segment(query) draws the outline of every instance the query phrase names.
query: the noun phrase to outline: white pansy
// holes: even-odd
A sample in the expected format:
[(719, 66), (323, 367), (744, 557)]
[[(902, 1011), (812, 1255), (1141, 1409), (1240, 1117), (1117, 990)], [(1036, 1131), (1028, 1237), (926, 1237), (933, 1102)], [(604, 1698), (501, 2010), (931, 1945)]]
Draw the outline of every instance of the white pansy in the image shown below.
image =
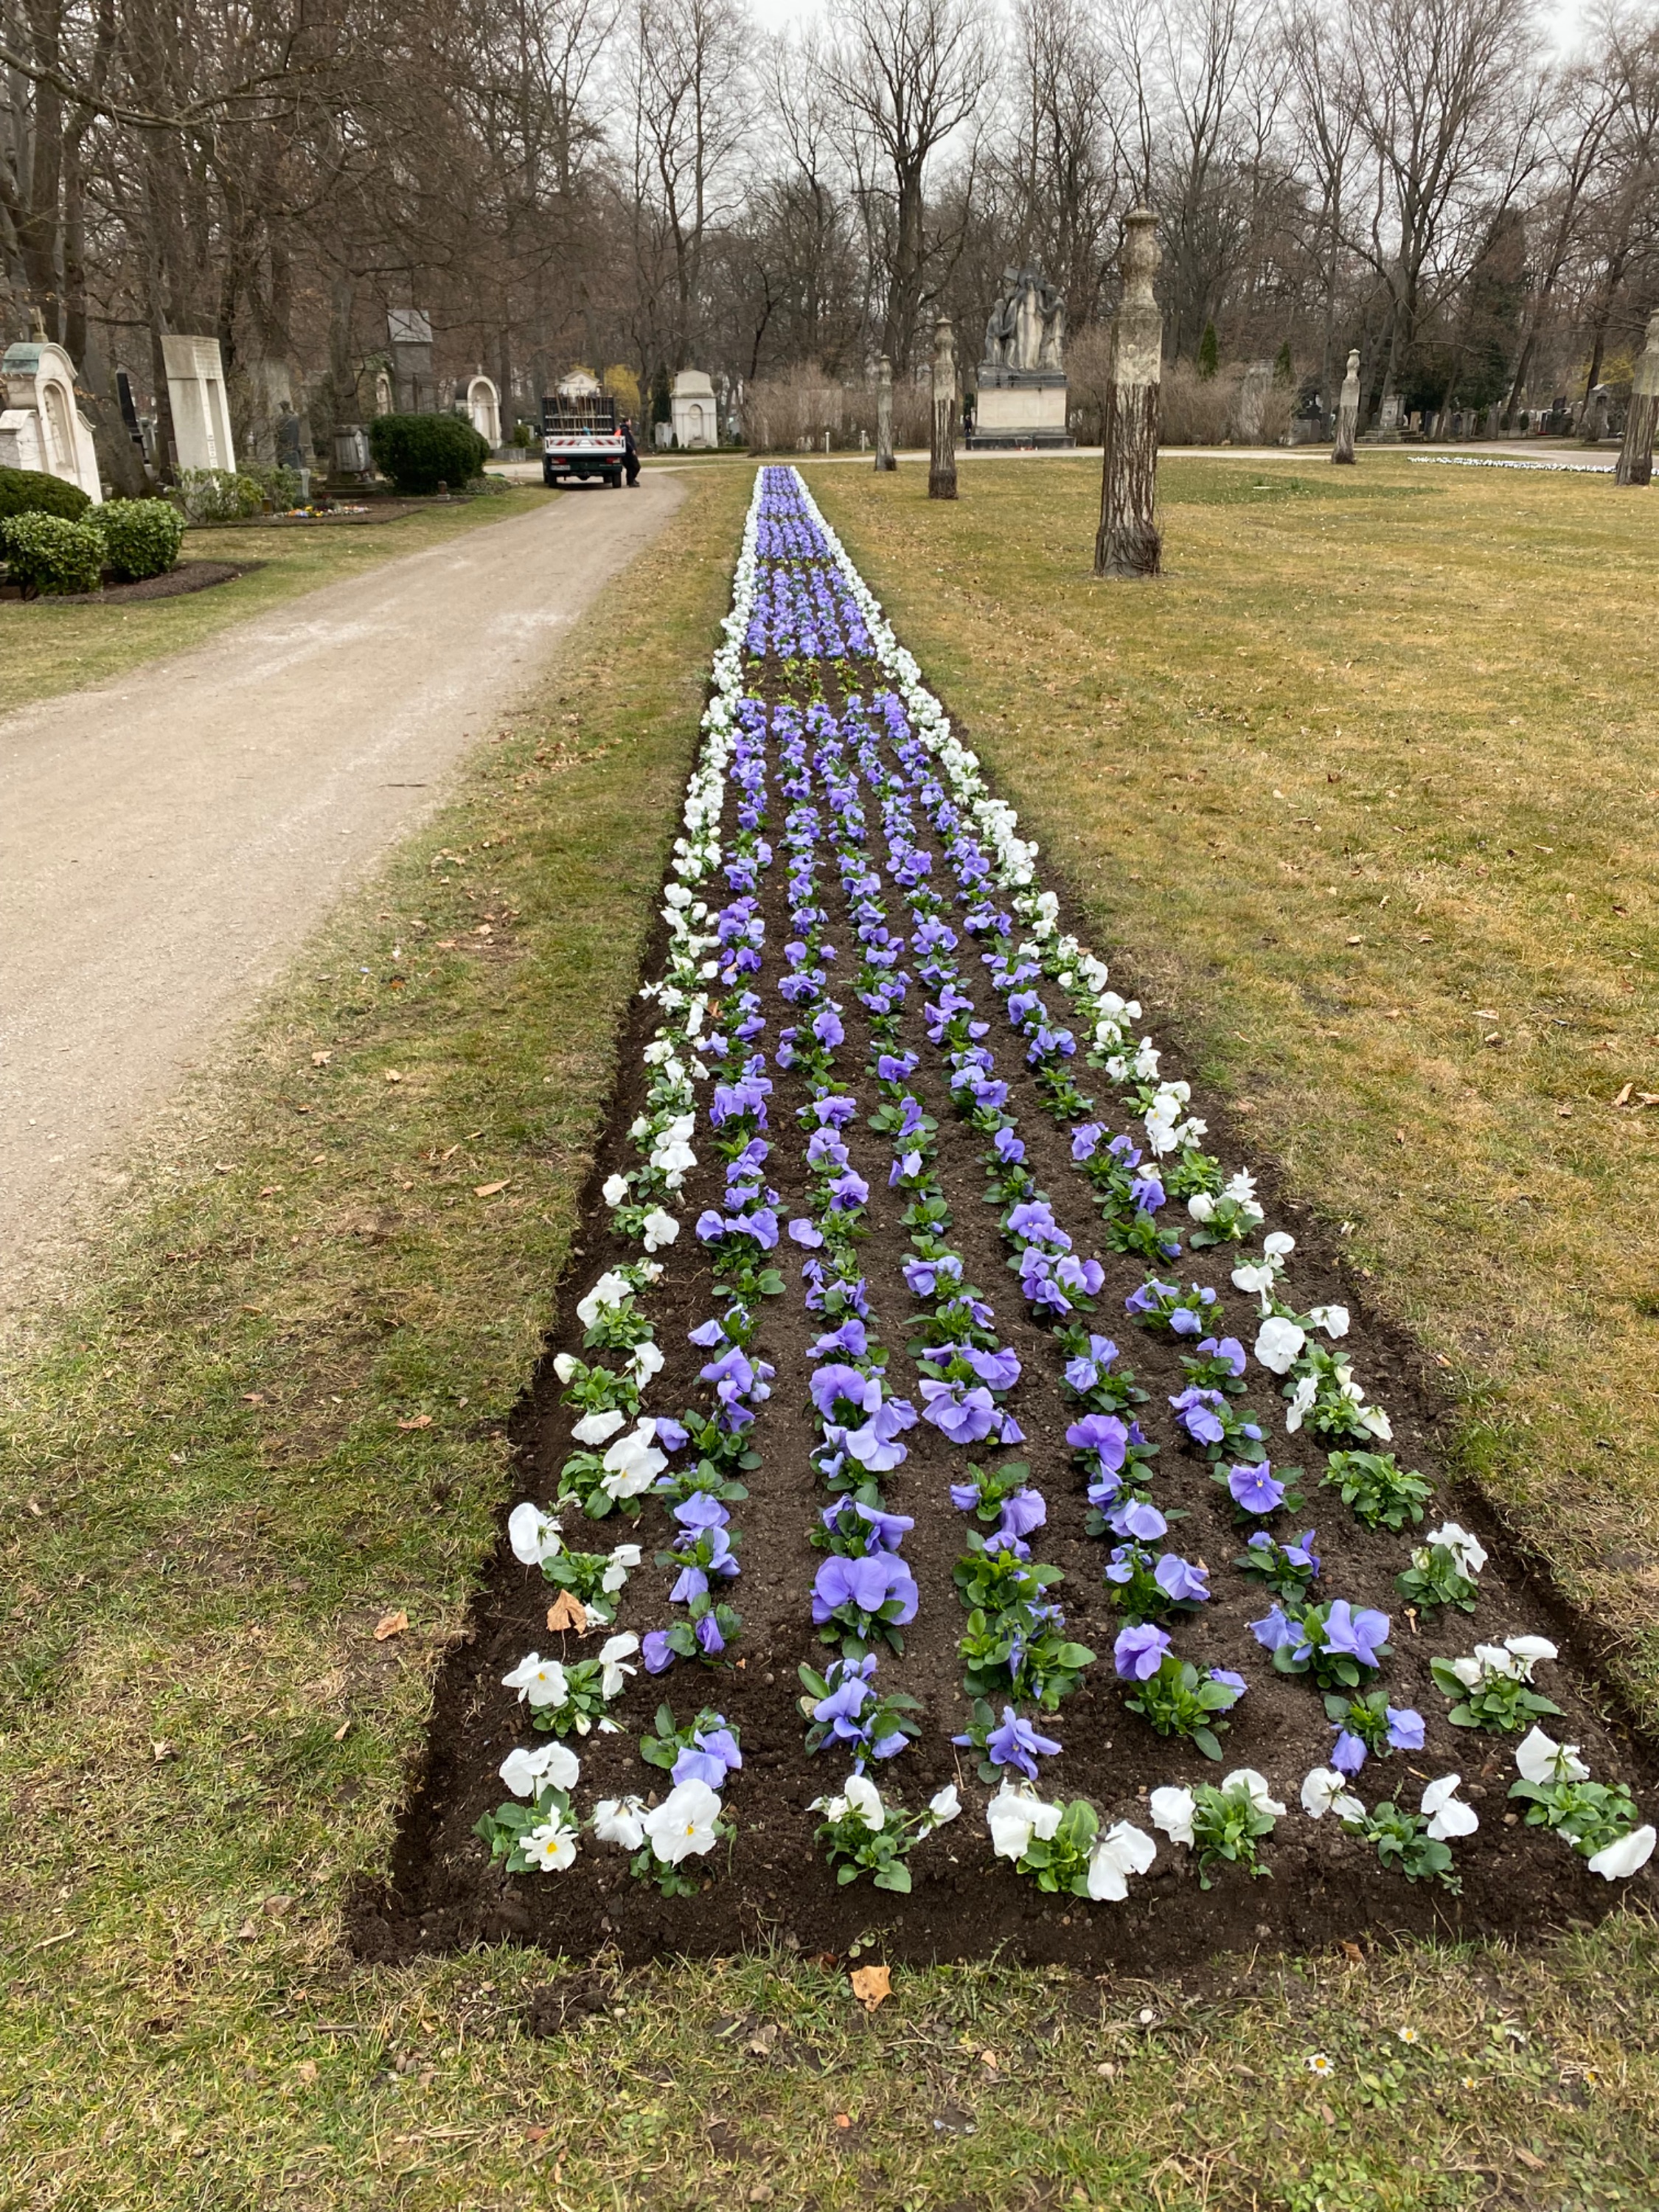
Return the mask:
[(1300, 1800), (1304, 1811), (1315, 1820), (1322, 1819), (1327, 1812), (1334, 1812), (1340, 1821), (1358, 1823), (1364, 1820), (1364, 1808), (1361, 1801), (1352, 1794), (1346, 1778), (1338, 1771), (1324, 1765), (1310, 1771), (1303, 1782)]
[(1358, 1407), (1358, 1418), (1362, 1425), (1375, 1440), (1385, 1443), (1392, 1441), (1392, 1430), (1390, 1419), (1382, 1409), (1374, 1406), (1361, 1404)]
[(1291, 1253), (1296, 1249), (1296, 1239), (1286, 1232), (1281, 1231), (1268, 1233), (1263, 1239), (1263, 1250), (1270, 1261), (1281, 1268)]
[(561, 1352), (555, 1357), (554, 1368), (556, 1376), (562, 1386), (568, 1386), (583, 1364), (574, 1356), (567, 1352)]
[(641, 1224), (641, 1234), (646, 1252), (652, 1253), (673, 1243), (678, 1236), (680, 1224), (677, 1218), (660, 1207), (655, 1207), (646, 1215)]
[(1224, 1188), (1223, 1196), (1242, 1205), (1255, 1205), (1256, 1182), (1254, 1174), (1247, 1169), (1240, 1169), (1229, 1181)]
[(1451, 1554), (1456, 1572), (1472, 1581), (1477, 1578), (1487, 1563), (1488, 1554), (1478, 1539), (1455, 1522), (1447, 1522), (1438, 1528), (1427, 1532), (1425, 1540), (1425, 1548), (1442, 1546)]
[(602, 1196), (605, 1203), (614, 1209), (626, 1202), (629, 1187), (628, 1176), (620, 1173), (614, 1173), (605, 1180), (602, 1187)]
[(1193, 1820), (1196, 1804), (1192, 1790), (1180, 1786), (1166, 1785), (1153, 1790), (1149, 1799), (1149, 1813), (1154, 1825), (1175, 1843), (1190, 1846), (1194, 1841)]
[(1257, 1361), (1270, 1371), (1281, 1376), (1287, 1373), (1306, 1343), (1305, 1331), (1294, 1321), (1281, 1315), (1269, 1315), (1262, 1322), (1253, 1347)]
[(1650, 1825), (1644, 1825), (1597, 1852), (1588, 1860), (1589, 1869), (1608, 1881), (1627, 1879), (1644, 1867), (1655, 1851), (1656, 1829)]
[(1535, 1723), (1516, 1752), (1516, 1765), (1522, 1779), (1530, 1784), (1540, 1784), (1588, 1780), (1590, 1771), (1579, 1757), (1579, 1746), (1557, 1742)]
[(596, 1838), (630, 1851), (637, 1850), (645, 1842), (644, 1803), (637, 1796), (621, 1799), (609, 1798), (598, 1802), (592, 1814), (592, 1830)]
[(1305, 1415), (1314, 1404), (1317, 1389), (1316, 1379), (1310, 1376), (1304, 1376), (1298, 1380), (1294, 1395), (1286, 1411), (1285, 1425), (1287, 1433), (1295, 1434), (1300, 1430)]
[(1145, 1874), (1156, 1859), (1157, 1845), (1143, 1831), (1127, 1822), (1119, 1822), (1098, 1838), (1090, 1851), (1087, 1873), (1087, 1893), (1094, 1901), (1121, 1901), (1127, 1896), (1127, 1877)]
[(627, 1369), (641, 1389), (665, 1364), (665, 1356), (653, 1340), (646, 1338), (635, 1346)]
[(1273, 1288), (1278, 1272), (1269, 1261), (1242, 1263), (1232, 1269), (1231, 1279), (1234, 1287), (1248, 1294), (1265, 1296)]
[(555, 1740), (531, 1748), (515, 1747), (498, 1769), (501, 1780), (513, 1795), (526, 1798), (534, 1797), (544, 1785), (567, 1791), (574, 1787), (580, 1777), (580, 1762), (575, 1753), (562, 1742)]
[(620, 1694), (627, 1678), (638, 1671), (635, 1667), (623, 1663), (640, 1650), (640, 1638), (633, 1632), (623, 1632), (611, 1636), (601, 1648), (599, 1656), (602, 1670), (600, 1682), (601, 1695), (608, 1701)]
[(872, 1832), (884, 1829), (886, 1817), (885, 1809), (876, 1785), (866, 1775), (850, 1775), (844, 1785), (842, 1795), (848, 1810), (858, 1817)]
[(633, 1286), (621, 1273), (612, 1270), (603, 1273), (585, 1297), (577, 1304), (576, 1313), (585, 1328), (593, 1327), (602, 1311), (617, 1306), (633, 1295)]
[(507, 1530), (510, 1547), (516, 1559), (526, 1565), (538, 1565), (558, 1554), (562, 1548), (561, 1523), (530, 1502), (523, 1502), (514, 1508), (508, 1517)]
[(1443, 1841), (1474, 1833), (1479, 1828), (1479, 1817), (1474, 1808), (1457, 1798), (1455, 1793), (1461, 1783), (1461, 1776), (1454, 1772), (1430, 1782), (1422, 1793), (1421, 1809), (1428, 1822), (1427, 1834), (1431, 1839)]
[(614, 1499), (621, 1501), (643, 1493), (668, 1464), (665, 1455), (653, 1446), (654, 1420), (643, 1419), (635, 1429), (612, 1443), (603, 1458), (600, 1487)]
[(1333, 1340), (1339, 1340), (1348, 1334), (1351, 1323), (1350, 1310), (1340, 1304), (1316, 1305), (1310, 1310), (1310, 1319)]
[(1026, 1785), (1014, 1785), (1006, 1780), (987, 1807), (987, 1822), (995, 1855), (1017, 1861), (1024, 1855), (1035, 1836), (1047, 1840), (1057, 1831), (1063, 1808), (1044, 1802)]
[(559, 1708), (569, 1699), (569, 1687), (564, 1667), (557, 1659), (543, 1659), (538, 1653), (532, 1652), (502, 1680), (502, 1686), (518, 1692), (520, 1698), (532, 1707)]
[(547, 1822), (526, 1832), (520, 1839), (520, 1846), (533, 1869), (545, 1873), (562, 1872), (568, 1869), (577, 1856), (578, 1831), (556, 1814)]
[(943, 1825), (958, 1817), (962, 1808), (957, 1785), (952, 1782), (939, 1790), (929, 1802), (928, 1810), (935, 1825)]
[(1522, 1680), (1531, 1681), (1533, 1667), (1540, 1662), (1555, 1660), (1558, 1656), (1557, 1647), (1549, 1639), (1535, 1635), (1525, 1634), (1504, 1638), (1505, 1648), (1518, 1663)]
[(574, 1425), (572, 1433), (574, 1440), (584, 1446), (592, 1448), (605, 1443), (624, 1426), (627, 1417), (620, 1409), (610, 1408), (587, 1413)]
[(613, 1547), (601, 1580), (601, 1588), (605, 1593), (613, 1595), (625, 1586), (629, 1574), (641, 1565), (642, 1553), (639, 1544), (623, 1543)]
[(1210, 1194), (1200, 1192), (1194, 1194), (1188, 1200), (1188, 1211), (1190, 1218), (1200, 1224), (1206, 1224), (1213, 1218), (1217, 1201)]
[(666, 1864), (678, 1864), (689, 1856), (707, 1855), (719, 1841), (716, 1825), (721, 1814), (721, 1799), (706, 1782), (695, 1778), (677, 1784), (660, 1805), (642, 1814), (641, 1826), (657, 1860)]
[(1259, 1814), (1264, 1814), (1276, 1819), (1284, 1816), (1286, 1808), (1273, 1798), (1267, 1778), (1256, 1770), (1248, 1767), (1236, 1770), (1225, 1777), (1221, 1786), (1224, 1793), (1241, 1785), (1248, 1793), (1252, 1808)]

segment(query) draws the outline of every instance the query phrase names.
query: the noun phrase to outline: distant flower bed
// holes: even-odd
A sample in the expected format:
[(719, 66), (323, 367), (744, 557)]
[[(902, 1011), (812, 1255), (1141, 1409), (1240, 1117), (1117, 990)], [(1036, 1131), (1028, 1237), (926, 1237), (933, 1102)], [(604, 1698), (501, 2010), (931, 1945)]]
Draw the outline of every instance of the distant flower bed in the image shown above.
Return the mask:
[(609, 1223), (555, 1363), (565, 1449), (507, 1523), (513, 1556), (546, 1585), (549, 1632), (501, 1678), (492, 1731), (513, 1706), (523, 1726), (477, 1830), (509, 1875), (571, 1876), (597, 1858), (698, 1913), (751, 1855), (757, 1884), (790, 1865), (830, 1893), (862, 1882), (898, 1895), (1000, 1883), (1074, 1912), (1123, 1904), (1162, 1879), (1207, 1892), (1339, 1850), (1364, 1875), (1455, 1891), (1486, 1849), (1500, 1887), (1527, 1851), (1619, 1881), (1645, 1865), (1656, 1840), (1629, 1789), (1592, 1771), (1609, 1741), (1547, 1639), (1516, 1615), (1520, 1590), (1406, 1457), (1346, 1303), (1297, 1289), (1298, 1237), (1270, 1224), (1256, 1174), (1206, 1149), (1206, 1123), (1102, 962), (1068, 933), (1012, 810), (996, 797), (792, 468), (760, 471), (661, 910), (667, 952), (643, 994), (656, 1018), (604, 1202)]

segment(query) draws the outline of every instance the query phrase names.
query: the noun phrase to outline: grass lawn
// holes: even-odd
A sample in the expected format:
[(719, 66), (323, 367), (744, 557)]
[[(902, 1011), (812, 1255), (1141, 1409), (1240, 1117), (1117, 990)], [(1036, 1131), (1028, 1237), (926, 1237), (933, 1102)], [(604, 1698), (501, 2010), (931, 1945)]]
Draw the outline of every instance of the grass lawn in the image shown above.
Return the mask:
[[(195, 1139), (149, 1163), (95, 1274), (5, 1364), (0, 1466), (0, 2209), (617, 2208), (625, 2206), (1279, 2208), (1287, 2212), (1415, 2212), (1492, 2204), (1617, 2212), (1659, 2198), (1659, 1944), (1630, 1916), (1532, 1953), (1342, 1950), (1297, 1964), (1238, 1958), (1189, 1990), (983, 1966), (897, 1977), (894, 1999), (866, 2018), (839, 1972), (789, 1956), (625, 1974), (499, 1949), (394, 1971), (359, 1967), (341, 1940), (340, 1905), (353, 1875), (383, 1865), (439, 1653), (456, 1633), (507, 1486), (502, 1429), (538, 1347), (687, 768), (750, 478), (711, 467), (542, 696), (483, 751), (460, 794), (329, 927), (244, 1034)], [(1379, 1287), (1453, 1364), (1466, 1455), (1620, 1635), (1626, 1681), (1652, 1705), (1659, 1670), (1642, 1637), (1639, 1571), (1597, 1557), (1611, 1518), (1635, 1559), (1659, 1558), (1635, 1441), (1650, 1421), (1652, 1318), (1639, 1312), (1652, 1117), (1610, 1103), (1654, 1071), (1642, 935), (1650, 881), (1654, 727), (1637, 662), (1653, 581), (1642, 496), (1562, 480), (1434, 471), (1367, 458), (1353, 480), (1296, 471), (1258, 495), (1236, 465), (1169, 463), (1169, 581), (1103, 591), (1085, 581), (1093, 472), (1074, 465), (963, 469), (963, 501), (929, 508), (920, 475), (815, 471), (815, 488), (927, 667), (1091, 909), (1102, 950), (1120, 945), (1304, 1190), (1337, 1205)]]
[(349, 578), (393, 559), (540, 505), (550, 496), (542, 487), (518, 487), (450, 507), (423, 507), (384, 525), (214, 526), (187, 531), (180, 559), (261, 564), (234, 582), (175, 599), (67, 605), (47, 599), (0, 603), (0, 714), (35, 700), (107, 679), (147, 660), (205, 641), (242, 619), (335, 580)]

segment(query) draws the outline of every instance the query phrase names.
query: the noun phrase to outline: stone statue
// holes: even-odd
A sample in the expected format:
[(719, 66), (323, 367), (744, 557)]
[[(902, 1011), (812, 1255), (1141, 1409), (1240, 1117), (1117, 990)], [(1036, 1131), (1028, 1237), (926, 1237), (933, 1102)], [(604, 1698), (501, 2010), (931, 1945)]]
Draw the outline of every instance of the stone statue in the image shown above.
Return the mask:
[(953, 331), (949, 319), (942, 317), (936, 321), (932, 371), (932, 426), (928, 498), (954, 500), (958, 496), (955, 453), (955, 428), (958, 402)]
[(1355, 443), (1360, 403), (1360, 356), (1358, 349), (1350, 350), (1339, 402), (1334, 445), (1331, 459), (1336, 465), (1356, 465)]
[(981, 381), (986, 380), (984, 372), (1060, 374), (1065, 331), (1064, 301), (1038, 269), (1010, 267), (1003, 271), (1004, 289), (987, 320)]
[(1656, 425), (1659, 423), (1659, 308), (1655, 309), (1648, 322), (1644, 350), (1637, 363), (1622, 446), (1615, 471), (1615, 482), (1621, 486), (1646, 486), (1651, 482)]

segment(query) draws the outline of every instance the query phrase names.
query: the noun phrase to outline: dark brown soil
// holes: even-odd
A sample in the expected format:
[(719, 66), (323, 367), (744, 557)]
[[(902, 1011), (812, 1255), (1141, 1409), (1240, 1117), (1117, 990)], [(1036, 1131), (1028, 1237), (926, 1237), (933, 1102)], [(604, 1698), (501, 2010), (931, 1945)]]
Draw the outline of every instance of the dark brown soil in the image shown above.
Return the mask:
[[(923, 1700), (923, 1733), (878, 1779), (913, 1807), (950, 1778), (962, 1784), (963, 1817), (916, 1849), (908, 1899), (836, 1884), (813, 1846), (810, 1802), (844, 1778), (835, 1754), (805, 1755), (796, 1668), (830, 1657), (810, 1624), (811, 1523), (824, 1500), (807, 1458), (817, 1435), (805, 1396), (810, 1326), (790, 1246), (787, 1296), (769, 1303), (760, 1349), (778, 1371), (754, 1434), (763, 1461), (733, 1519), (742, 1533), (743, 1575), (729, 1593), (744, 1622), (735, 1668), (636, 1676), (615, 1710), (628, 1734), (586, 1742), (577, 1808), (663, 1778), (639, 1763), (634, 1740), (665, 1698), (684, 1719), (707, 1701), (740, 1728), (745, 1763), (727, 1796), (738, 1835), (698, 1897), (669, 1901), (629, 1876), (625, 1854), (587, 1840), (571, 1874), (508, 1877), (493, 1869), (471, 1824), (505, 1797), (496, 1767), (532, 1732), (500, 1678), (531, 1649), (549, 1650), (546, 1585), (501, 1542), (466, 1632), (441, 1670), (427, 1764), (412, 1783), (389, 1882), (356, 1900), (356, 1946), (377, 1960), (515, 1938), (580, 1956), (610, 1945), (624, 1960), (733, 1952), (774, 1935), (808, 1953), (836, 1954), (873, 1935), (895, 1960), (1004, 1956), (1160, 1972), (1259, 1944), (1304, 1950), (1375, 1930), (1525, 1936), (1655, 1896), (1652, 1868), (1627, 1885), (1605, 1883), (1553, 1837), (1512, 1825), (1505, 1805), (1516, 1741), (1450, 1729), (1427, 1661), (1524, 1630), (1550, 1634), (1562, 1651), (1539, 1684), (1565, 1711), (1550, 1730), (1581, 1745), (1597, 1779), (1652, 1790), (1656, 1767), (1596, 1680), (1590, 1639), (1480, 1500), (1441, 1479), (1437, 1505), (1480, 1533), (1492, 1553), (1477, 1610), (1415, 1631), (1394, 1587), (1407, 1540), (1363, 1528), (1333, 1492), (1316, 1489), (1323, 1452), (1294, 1449), (1325, 1564), (1318, 1593), (1378, 1606), (1395, 1620), (1389, 1699), (1425, 1717), (1426, 1751), (1368, 1764), (1358, 1786), (1368, 1802), (1458, 1769), (1482, 1827), (1454, 1846), (1462, 1894), (1383, 1874), (1371, 1849), (1303, 1815), (1296, 1798), (1304, 1774), (1328, 1759), (1334, 1735), (1312, 1684), (1277, 1675), (1246, 1627), (1272, 1601), (1231, 1565), (1246, 1534), (1200, 1455), (1179, 1443), (1167, 1399), (1185, 1383), (1172, 1340), (1143, 1335), (1121, 1310), (1143, 1268), (1102, 1251), (1091, 1195), (1025, 1070), (1003, 1012), (966, 938), (957, 951), (1039, 1179), (1081, 1252), (1099, 1254), (1107, 1273), (1092, 1326), (1114, 1337), (1149, 1396), (1142, 1423), (1161, 1449), (1154, 1492), (1160, 1509), (1186, 1508), (1170, 1545), (1212, 1568), (1212, 1601), (1175, 1630), (1182, 1656), (1237, 1669), (1249, 1680), (1216, 1768), (1189, 1746), (1159, 1739), (1123, 1706), (1109, 1657), (1117, 1625), (1103, 1594), (1104, 1547), (1085, 1534), (1082, 1481), (1070, 1463), (1056, 1346), (1026, 1316), (984, 1188), (979, 1138), (955, 1118), (913, 986), (904, 1040), (922, 1055), (912, 1085), (939, 1121), (939, 1178), (955, 1212), (951, 1235), (1024, 1367), (1012, 1400), (1049, 1516), (1035, 1552), (1063, 1570), (1070, 1630), (1099, 1657), (1051, 1725), (1066, 1747), (1039, 1786), (1150, 1828), (1144, 1798), (1159, 1783), (1214, 1780), (1237, 1765), (1260, 1768), (1291, 1808), (1264, 1851), (1271, 1881), (1225, 1875), (1203, 1892), (1188, 1854), (1167, 1844), (1123, 1905), (1047, 1899), (989, 1852), (982, 1786), (948, 1741), (968, 1718), (956, 1646), (963, 1615), (950, 1580), (965, 1526), (947, 1496), (967, 1457), (924, 1423), (908, 1432), (908, 1460), (884, 1483), (890, 1507), (916, 1518), (904, 1549), (921, 1594), (902, 1661), (883, 1657), (881, 1678)], [(1298, 1303), (1348, 1304), (1355, 1373), (1391, 1415), (1400, 1463), (1439, 1475), (1444, 1409), (1428, 1382), (1421, 1348), (1376, 1310), (1335, 1240), (1301, 1203), (1278, 1197), (1258, 1131), (1240, 1139), (1221, 1101), (1194, 1088), (1223, 1165), (1256, 1168), (1269, 1223), (1297, 1236), (1291, 1279)], [(659, 1412), (695, 1401), (697, 1364), (684, 1333), (714, 1310), (712, 1279), (687, 1231), (720, 1182), (711, 1158), (683, 1195), (684, 1231), (648, 1305), (668, 1365), (650, 1395)], [(896, 1389), (911, 1386), (898, 1196), (885, 1190), (889, 1148), (858, 1119), (845, 1133), (872, 1193), (863, 1263)], [(628, 1254), (611, 1237), (599, 1184), (633, 1158), (624, 1132), (640, 1107), (653, 1010), (635, 997), (621, 1048), (619, 1089), (589, 1182), (568, 1297)], [(560, 1321), (515, 1431), (521, 1479), (505, 1503), (551, 1498), (570, 1431), (550, 1357), (580, 1346), (580, 1328), (562, 1297)], [(775, 1067), (768, 1174), (790, 1212), (803, 1211), (805, 1177), (794, 1112), (805, 1091)], [(665, 1578), (649, 1562), (664, 1519), (650, 1506), (639, 1533), (647, 1559), (625, 1592), (617, 1627), (665, 1626)], [(851, 932), (838, 926), (845, 1084), (871, 1106), (861, 1010), (850, 990)], [(1212, 1284), (1237, 1333), (1249, 1338), (1252, 1301), (1231, 1288), (1227, 1255), (1182, 1254), (1180, 1279)], [(1283, 1440), (1275, 1381), (1253, 1364), (1247, 1401)], [(763, 879), (769, 966), (786, 911), (781, 860)], [(820, 901), (842, 921), (839, 885), (827, 841), (819, 861)], [(1079, 1070), (1111, 1127), (1123, 1126), (1103, 1075)], [(760, 1042), (771, 1063), (782, 1002), (762, 986), (769, 1029)], [(784, 809), (773, 783), (768, 831), (775, 845)], [(1176, 1042), (1164, 1030), (1165, 1073), (1182, 1072)], [(633, 1533), (599, 1523), (594, 1549)]]
[[(264, 565), (258, 562), (234, 563), (199, 560), (180, 562), (174, 568), (159, 575), (131, 582), (111, 584), (93, 593), (51, 595), (49, 604), (81, 606), (166, 599), (189, 594), (229, 582)], [(25, 596), (19, 586), (0, 586), (0, 599), (22, 600)]]

